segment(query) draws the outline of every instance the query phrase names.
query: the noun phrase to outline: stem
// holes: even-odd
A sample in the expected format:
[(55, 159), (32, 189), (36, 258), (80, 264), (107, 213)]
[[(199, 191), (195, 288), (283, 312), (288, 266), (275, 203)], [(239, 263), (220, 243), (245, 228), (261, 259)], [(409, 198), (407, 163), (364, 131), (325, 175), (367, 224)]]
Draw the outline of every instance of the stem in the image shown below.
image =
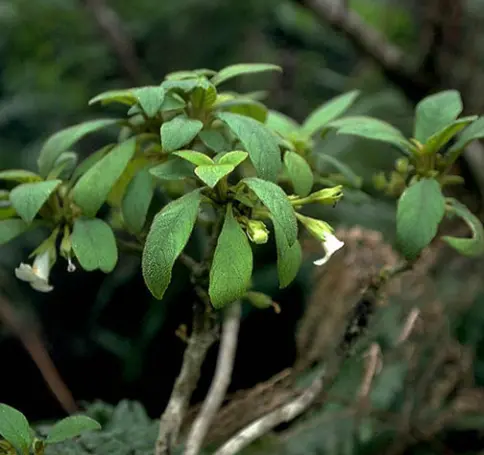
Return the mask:
[(198, 416), (192, 427), (187, 441), (185, 455), (197, 455), (201, 449), (204, 439), (213, 420), (221, 406), (225, 397), (231, 379), (236, 351), (241, 315), (241, 306), (239, 302), (235, 302), (226, 309), (221, 341), (214, 378), (209, 391)]
[(179, 257), (191, 272), (191, 276), (198, 299), (194, 306), (193, 326), (192, 333), (184, 354), (180, 373), (176, 380), (167, 406), (160, 420), (159, 431), (155, 447), (155, 455), (171, 455), (173, 450), (176, 445), (182, 423), (189, 405), (191, 397), (197, 385), (200, 375), (200, 371), (209, 349), (218, 337), (218, 324), (213, 322), (210, 299), (207, 291), (203, 285), (204, 271), (209, 270), (223, 221), (223, 212), (213, 225), (212, 230), (203, 262), (199, 264), (189, 256), (184, 254)]
[(197, 385), (202, 365), (209, 349), (215, 341), (217, 337), (217, 331), (211, 328), (206, 312), (199, 308), (194, 317), (194, 328), (183, 357), (183, 361), (181, 371), (177, 378), (168, 404), (161, 418), (158, 437), (156, 442), (155, 455), (170, 455), (172, 452), (172, 447), (176, 444), (182, 422), (189, 405), (190, 399)]
[(270, 431), (282, 423), (289, 422), (307, 410), (314, 402), (322, 390), (323, 382), (322, 375), (313, 381), (312, 383), (300, 396), (270, 413), (257, 420), (239, 432), (232, 438), (216, 451), (214, 455), (231, 455), (237, 453), (257, 439)]

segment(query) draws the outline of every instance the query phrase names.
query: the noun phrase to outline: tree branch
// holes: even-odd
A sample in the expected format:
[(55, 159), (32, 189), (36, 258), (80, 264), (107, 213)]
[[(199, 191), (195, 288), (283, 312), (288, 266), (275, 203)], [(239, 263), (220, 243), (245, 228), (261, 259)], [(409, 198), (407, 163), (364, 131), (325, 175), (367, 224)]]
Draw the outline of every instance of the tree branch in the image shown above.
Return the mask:
[(105, 0), (80, 0), (84, 6), (94, 18), (107, 43), (113, 52), (127, 76), (131, 84), (136, 85), (141, 85), (142, 81), (142, 73), (140, 63), (135, 51), (135, 47), (125, 29), (121, 20), (116, 12), (109, 6)]
[(186, 267), (190, 269), (192, 282), (198, 298), (194, 306), (193, 326), (192, 333), (183, 357), (181, 371), (175, 382), (168, 404), (160, 420), (159, 431), (155, 447), (155, 455), (171, 455), (173, 449), (177, 442), (181, 426), (189, 405), (191, 397), (197, 385), (200, 376), (201, 368), (206, 357), (209, 349), (218, 337), (219, 327), (212, 316), (210, 299), (207, 291), (204, 287), (204, 271), (209, 270), (214, 252), (221, 229), (224, 215), (221, 211), (213, 225), (203, 262), (199, 264), (187, 255), (182, 255), (180, 258)]
[(322, 390), (323, 382), (323, 375), (319, 375), (308, 388), (304, 390), (300, 396), (272, 412), (254, 422), (243, 429), (216, 451), (214, 455), (231, 455), (237, 453), (257, 439), (281, 424), (292, 420), (307, 410), (314, 402)]
[(170, 455), (172, 447), (176, 444), (181, 425), (189, 405), (190, 399), (197, 385), (200, 375), (201, 368), (209, 349), (217, 338), (217, 327), (210, 327), (210, 322), (204, 308), (196, 308), (194, 318), (194, 324), (193, 331), (184, 354), (181, 371), (177, 378), (168, 404), (160, 420), (159, 433), (156, 443), (155, 452), (156, 455)]
[(0, 296), (0, 318), (11, 332), (16, 335), (27, 351), (38, 368), (49, 388), (62, 407), (68, 414), (72, 414), (78, 411), (77, 405), (69, 389), (64, 382), (61, 377), (46, 349), (39, 333), (34, 326), (30, 324), (25, 326), (16, 314), (9, 301)]
[(201, 409), (192, 427), (187, 440), (185, 455), (197, 455), (201, 449), (204, 439), (217, 412), (220, 408), (226, 395), (227, 390), (231, 379), (236, 351), (241, 315), (241, 306), (239, 302), (235, 302), (226, 309), (220, 346), (214, 378), (209, 391)]
[(427, 75), (423, 75), (415, 69), (415, 63), (410, 60), (400, 48), (387, 41), (383, 35), (366, 23), (354, 12), (350, 9), (346, 9), (344, 3), (339, 0), (300, 0), (298, 1), (312, 11), (318, 19), (329, 24), (335, 30), (342, 33), (356, 48), (369, 57), (379, 66), (390, 81), (399, 86), (410, 99), (418, 101), (431, 90), (433, 81), (429, 81)]

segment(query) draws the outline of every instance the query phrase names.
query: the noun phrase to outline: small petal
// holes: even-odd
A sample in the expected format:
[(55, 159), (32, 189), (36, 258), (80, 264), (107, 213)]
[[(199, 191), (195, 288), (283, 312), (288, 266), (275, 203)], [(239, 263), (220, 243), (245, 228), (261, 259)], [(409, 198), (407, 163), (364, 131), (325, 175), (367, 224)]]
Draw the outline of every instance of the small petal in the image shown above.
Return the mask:
[(49, 276), (50, 270), (50, 255), (49, 251), (46, 251), (40, 255), (36, 256), (32, 267), (35, 274), (39, 277), (47, 281)]
[(339, 240), (333, 234), (327, 233), (325, 235), (325, 239), (323, 242), (323, 247), (326, 253), (324, 257), (320, 259), (313, 262), (315, 265), (320, 266), (326, 264), (334, 253), (344, 246), (344, 242)]
[(340, 249), (344, 246), (344, 242), (339, 240), (337, 237), (332, 234), (326, 234), (326, 238), (324, 242), (323, 241), (323, 246), (327, 253), (327, 254), (331, 255)]
[(328, 261), (330, 258), (331, 257), (327, 254), (322, 258), (313, 262), (313, 264), (317, 266), (321, 266), (328, 262)]
[(31, 287), (35, 290), (46, 293), (51, 291), (55, 288), (51, 285), (49, 285), (47, 281), (44, 281), (39, 280), (31, 282)]
[(15, 269), (15, 274), (17, 278), (23, 281), (30, 282), (36, 279), (36, 276), (31, 266), (27, 264), (21, 263), (18, 268)]
[(15, 274), (17, 278), (23, 281), (29, 282), (32, 288), (40, 292), (49, 292), (53, 290), (53, 286), (49, 284), (48, 280), (51, 266), (50, 261), (50, 254), (48, 250), (46, 252), (36, 257), (32, 266), (22, 263), (15, 270)]

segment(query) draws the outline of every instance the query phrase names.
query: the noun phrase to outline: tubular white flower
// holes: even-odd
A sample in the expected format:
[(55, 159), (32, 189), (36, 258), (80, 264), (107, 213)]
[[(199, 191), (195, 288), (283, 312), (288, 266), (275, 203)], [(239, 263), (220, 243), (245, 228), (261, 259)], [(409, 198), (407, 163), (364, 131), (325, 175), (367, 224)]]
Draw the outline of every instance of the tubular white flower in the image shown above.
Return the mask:
[(333, 254), (344, 246), (344, 242), (340, 240), (335, 236), (327, 231), (324, 235), (324, 239), (322, 245), (325, 251), (325, 256), (322, 258), (313, 262), (316, 266), (321, 266), (327, 263)]
[(51, 292), (54, 288), (48, 283), (51, 266), (50, 257), (50, 251), (45, 251), (45, 252), (35, 257), (35, 259), (32, 266), (22, 263), (15, 270), (15, 274), (17, 278), (23, 281), (29, 282), (32, 288), (40, 292)]

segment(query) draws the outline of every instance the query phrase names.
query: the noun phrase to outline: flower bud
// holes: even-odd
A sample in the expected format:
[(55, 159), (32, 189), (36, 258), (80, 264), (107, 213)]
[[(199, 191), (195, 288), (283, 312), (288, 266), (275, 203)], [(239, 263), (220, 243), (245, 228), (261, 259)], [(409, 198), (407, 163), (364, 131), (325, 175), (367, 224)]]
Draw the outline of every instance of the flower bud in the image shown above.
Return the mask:
[(399, 174), (405, 174), (408, 172), (409, 168), (409, 163), (408, 159), (404, 158), (399, 158), (396, 162), (395, 168)]
[(246, 231), (249, 238), (253, 243), (258, 244), (263, 244), (267, 243), (269, 236), (269, 232), (267, 228), (263, 222), (259, 220), (248, 220), (246, 227)]
[(323, 242), (327, 233), (332, 233), (332, 229), (330, 225), (324, 221), (304, 216), (298, 213), (296, 215), (299, 220), (314, 237)]
[(372, 179), (375, 189), (379, 190), (383, 190), (387, 187), (388, 183), (388, 182), (384, 173), (382, 172), (375, 174)]
[(273, 301), (271, 297), (261, 292), (250, 291), (246, 293), (246, 297), (253, 306), (260, 309), (265, 309), (273, 307), (276, 313), (280, 313), (280, 308), (278, 304)]
[(298, 206), (311, 203), (315, 203), (327, 205), (333, 205), (337, 203), (343, 196), (342, 185), (338, 185), (330, 188), (325, 188), (321, 190), (315, 192), (306, 197), (302, 198), (295, 198), (290, 201), (292, 205)]

